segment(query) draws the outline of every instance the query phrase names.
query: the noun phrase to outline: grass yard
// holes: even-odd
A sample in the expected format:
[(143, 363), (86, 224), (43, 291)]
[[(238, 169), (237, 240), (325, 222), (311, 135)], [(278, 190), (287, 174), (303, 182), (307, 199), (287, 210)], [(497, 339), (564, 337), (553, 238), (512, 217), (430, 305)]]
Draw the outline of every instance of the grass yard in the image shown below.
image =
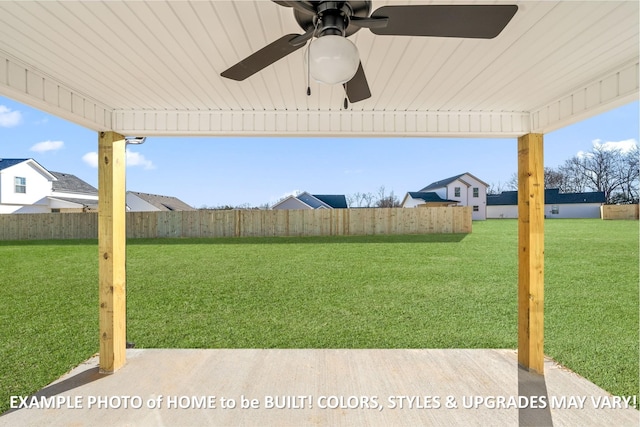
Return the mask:
[[(131, 240), (128, 246), (128, 340), (143, 348), (517, 348), (517, 222), (513, 220), (475, 221), (472, 235), (444, 235), (353, 237)], [(638, 221), (546, 220), (545, 307), (545, 353), (614, 394), (639, 395), (639, 286)], [(44, 242), (0, 242), (0, 412), (8, 408), (10, 395), (31, 394), (98, 351), (97, 246), (96, 241), (48, 241)]]

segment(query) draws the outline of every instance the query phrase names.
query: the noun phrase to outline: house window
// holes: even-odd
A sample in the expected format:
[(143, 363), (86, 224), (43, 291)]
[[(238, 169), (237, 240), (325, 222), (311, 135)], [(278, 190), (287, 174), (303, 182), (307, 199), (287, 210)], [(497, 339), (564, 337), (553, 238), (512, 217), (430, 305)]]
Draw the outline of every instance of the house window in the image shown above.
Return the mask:
[(24, 177), (15, 177), (14, 181), (15, 185), (15, 193), (19, 193), (26, 194), (26, 178)]
[(53, 213), (59, 213), (62, 211), (58, 208), (52, 208), (51, 211)]
[(479, 212), (479, 206), (475, 205), (473, 207), (473, 212)]
[(559, 214), (559, 206), (557, 205), (552, 205), (551, 213), (554, 214)]
[(460, 197), (461, 192), (461, 188), (459, 187), (455, 187), (454, 190), (454, 197)]
[(474, 187), (473, 190), (473, 197), (475, 198), (479, 197), (479, 189), (478, 187)]

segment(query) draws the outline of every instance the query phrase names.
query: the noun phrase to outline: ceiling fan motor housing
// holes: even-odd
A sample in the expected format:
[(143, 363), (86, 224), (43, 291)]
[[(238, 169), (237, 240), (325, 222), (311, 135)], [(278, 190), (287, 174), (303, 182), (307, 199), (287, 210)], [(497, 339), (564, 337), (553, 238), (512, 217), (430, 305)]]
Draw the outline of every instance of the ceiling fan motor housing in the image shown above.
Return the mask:
[(325, 1), (319, 2), (314, 6), (315, 10), (315, 14), (297, 9), (294, 10), (294, 17), (301, 28), (305, 31), (314, 30), (314, 37), (321, 37), (325, 35), (339, 35), (344, 37), (348, 37), (356, 32), (360, 30), (360, 26), (353, 25), (351, 22), (351, 17), (364, 18), (368, 17), (371, 10), (371, 0), (353, 0), (351, 1)]
[(327, 1), (318, 5), (317, 14), (314, 18), (314, 25), (317, 25), (318, 30), (316, 36), (319, 37), (330, 35), (346, 36), (346, 29), (349, 25), (350, 19), (353, 13), (348, 2), (341, 2)]

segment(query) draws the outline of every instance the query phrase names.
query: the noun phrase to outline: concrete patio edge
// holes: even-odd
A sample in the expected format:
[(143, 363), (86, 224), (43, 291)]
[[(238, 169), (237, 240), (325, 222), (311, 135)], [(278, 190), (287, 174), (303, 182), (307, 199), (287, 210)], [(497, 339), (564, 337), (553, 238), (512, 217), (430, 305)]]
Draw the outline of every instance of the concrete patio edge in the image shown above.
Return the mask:
[(0, 417), (0, 426), (198, 426), (207, 425), (242, 426), (369, 425), (373, 426), (440, 425), (491, 426), (542, 425), (565, 426), (640, 426), (640, 412), (628, 406), (623, 397), (615, 397), (550, 359), (545, 359), (545, 377), (518, 368), (516, 351), (501, 349), (407, 349), (393, 350), (371, 349), (354, 350), (339, 349), (131, 349), (127, 351), (127, 364), (113, 375), (99, 374), (97, 357), (91, 358), (33, 396), (16, 396), (11, 399), (14, 406), (30, 406), (11, 410)]

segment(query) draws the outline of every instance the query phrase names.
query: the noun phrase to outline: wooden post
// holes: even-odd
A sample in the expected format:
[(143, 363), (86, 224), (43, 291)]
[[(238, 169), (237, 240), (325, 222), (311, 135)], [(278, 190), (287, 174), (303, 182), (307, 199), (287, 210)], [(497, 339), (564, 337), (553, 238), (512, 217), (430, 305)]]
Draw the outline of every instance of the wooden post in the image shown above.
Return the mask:
[(518, 264), (518, 362), (522, 367), (544, 375), (544, 183), (543, 134), (528, 134), (518, 138)]
[(100, 372), (113, 373), (125, 364), (126, 356), (126, 278), (125, 263), (126, 241), (125, 212), (125, 140), (123, 136), (113, 132), (99, 132), (98, 192), (99, 196), (98, 231), (99, 249), (99, 322), (100, 336), (99, 359)]

